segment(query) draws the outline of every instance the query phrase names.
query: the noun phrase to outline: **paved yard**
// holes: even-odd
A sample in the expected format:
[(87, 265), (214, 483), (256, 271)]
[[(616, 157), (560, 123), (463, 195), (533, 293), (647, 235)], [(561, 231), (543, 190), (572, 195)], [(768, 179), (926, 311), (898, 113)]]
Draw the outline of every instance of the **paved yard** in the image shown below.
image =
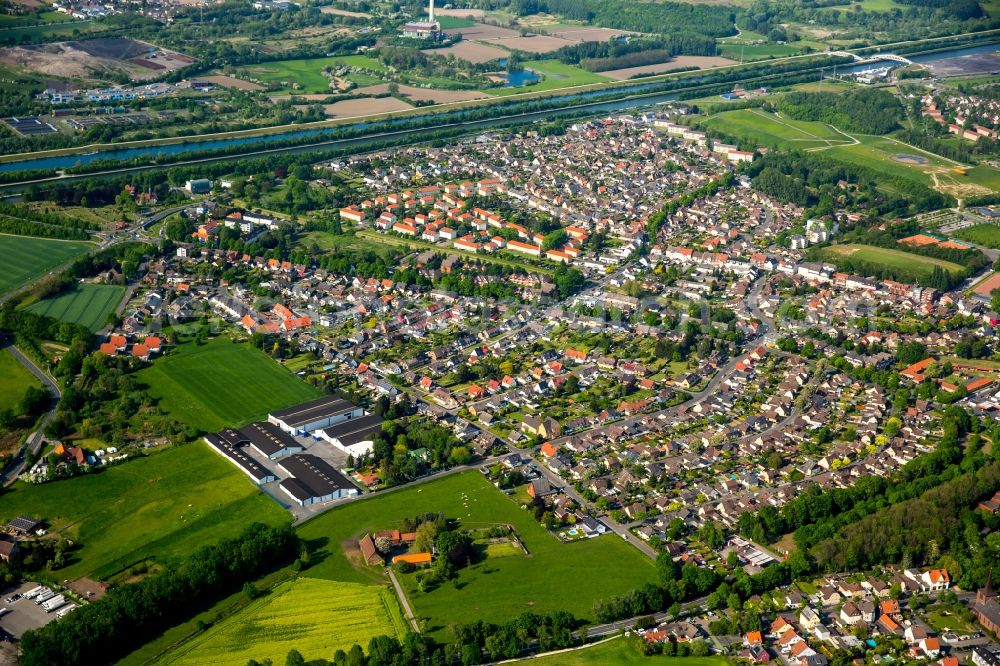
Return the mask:
[(39, 628), (56, 619), (56, 612), (48, 613), (29, 599), (22, 598), (12, 603), (8, 603), (2, 600), (14, 594), (21, 594), (36, 587), (37, 583), (28, 582), (23, 584), (5, 587), (0, 594), (0, 608), (8, 608), (7, 612), (0, 618), (0, 628), (17, 638), (23, 635), (26, 631)]

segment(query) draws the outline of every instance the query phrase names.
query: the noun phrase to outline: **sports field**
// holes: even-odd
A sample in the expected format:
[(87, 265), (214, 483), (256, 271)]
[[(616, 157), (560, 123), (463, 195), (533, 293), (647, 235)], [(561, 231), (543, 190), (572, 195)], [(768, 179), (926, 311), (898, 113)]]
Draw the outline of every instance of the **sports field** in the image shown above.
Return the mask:
[(252, 520), (277, 525), (290, 521), (290, 516), (278, 504), (255, 488), (240, 471), (200, 441), (111, 467), (103, 472), (40, 485), (17, 482), (0, 502), (0, 519), (3, 523), (22, 514), (48, 522), (50, 533), (65, 536), (78, 544), (69, 565), (52, 573), (53, 578), (70, 579), (85, 575), (100, 579), (105, 579), (147, 558), (162, 562), (184, 556), (205, 545), (238, 535)]
[(423, 630), (444, 637), (450, 624), (477, 619), (499, 623), (523, 611), (543, 613), (565, 610), (579, 618), (592, 619), (594, 602), (631, 590), (653, 580), (653, 562), (628, 543), (613, 535), (571, 543), (561, 542), (510, 498), (502, 494), (477, 472), (467, 472), (332, 509), (297, 528), (303, 538), (323, 545), (318, 554), (319, 563), (309, 569), (309, 575), (334, 580), (360, 582), (385, 582), (381, 567), (366, 567), (350, 561), (343, 544), (353, 545), (366, 532), (397, 527), (402, 519), (426, 512), (441, 512), (471, 528), (505, 523), (513, 525), (530, 555), (492, 558), (460, 570), (456, 578), (427, 593), (418, 591), (413, 574), (399, 576)]
[(991, 248), (1000, 248), (1000, 226), (990, 223), (985, 223), (964, 228), (951, 233), (956, 238), (980, 245)]
[(292, 406), (319, 396), (319, 392), (260, 351), (244, 343), (235, 343), (221, 336), (203, 345), (192, 343), (182, 344), (138, 373), (139, 380), (148, 385), (150, 394), (158, 399), (160, 407), (186, 423), (204, 431), (214, 431), (229, 426), (236, 426), (265, 418), (269, 410)]
[(84, 242), (55, 240), (0, 234), (0, 256), (3, 260), (0, 270), (0, 294), (5, 293), (43, 274), (82, 253), (93, 245)]
[(19, 410), (19, 404), (28, 388), (32, 386), (41, 386), (41, 382), (18, 361), (8, 349), (0, 349), (0, 395), (0, 410), (12, 409), (16, 415)]
[(401, 641), (407, 629), (398, 600), (389, 587), (338, 582), (308, 578), (299, 578), (281, 585), (262, 598), (217, 624), (196, 638), (185, 643), (155, 663), (165, 665), (192, 666), (211, 663), (216, 666), (243, 666), (250, 659), (261, 661), (267, 658), (280, 665), (290, 650), (296, 649), (308, 660), (324, 658), (329, 660), (337, 649), (349, 650), (356, 643), (367, 649), (370, 638), (379, 635), (396, 635)]
[(124, 286), (83, 284), (75, 286), (72, 290), (30, 305), (28, 310), (35, 313), (49, 316), (67, 322), (82, 325), (95, 332), (104, 325), (109, 314), (114, 310), (125, 291)]
[(536, 91), (540, 91), (557, 89), (580, 85), (609, 81), (610, 79), (597, 73), (593, 73), (576, 66), (562, 63), (555, 60), (536, 60), (522, 63), (524, 69), (533, 71), (543, 77), (541, 81), (530, 85), (501, 88), (494, 88), (486, 90), (489, 94), (500, 96)]
[(846, 244), (829, 246), (823, 250), (825, 256), (834, 261), (839, 256), (851, 256), (863, 261), (916, 271), (921, 271), (928, 275), (932, 272), (934, 267), (938, 266), (952, 273), (960, 273), (965, 269), (957, 264), (943, 260), (914, 254), (899, 250), (859, 244)]
[(621, 638), (616, 638), (585, 648), (522, 661), (533, 666), (616, 666), (652, 664), (667, 666), (725, 666), (729, 663), (727, 659), (720, 657), (683, 657), (641, 656)]

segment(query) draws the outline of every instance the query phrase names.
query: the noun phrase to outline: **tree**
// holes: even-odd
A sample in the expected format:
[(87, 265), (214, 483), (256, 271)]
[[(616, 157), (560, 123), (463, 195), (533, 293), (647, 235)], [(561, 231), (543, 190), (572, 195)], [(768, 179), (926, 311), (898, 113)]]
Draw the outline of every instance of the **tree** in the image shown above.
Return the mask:
[(582, 289), (585, 283), (585, 278), (582, 272), (577, 269), (561, 265), (554, 271), (553, 280), (561, 298), (566, 298), (576, 293)]
[(466, 465), (471, 461), (472, 455), (468, 448), (463, 446), (456, 446), (451, 449), (451, 452), (449, 458), (452, 463), (456, 465)]
[(297, 650), (293, 649), (286, 655), (285, 666), (305, 666), (306, 662), (302, 654)]
[(439, 534), (436, 541), (436, 545), (439, 555), (456, 566), (460, 566), (466, 564), (472, 556), (471, 542), (468, 536), (457, 531), (446, 531)]

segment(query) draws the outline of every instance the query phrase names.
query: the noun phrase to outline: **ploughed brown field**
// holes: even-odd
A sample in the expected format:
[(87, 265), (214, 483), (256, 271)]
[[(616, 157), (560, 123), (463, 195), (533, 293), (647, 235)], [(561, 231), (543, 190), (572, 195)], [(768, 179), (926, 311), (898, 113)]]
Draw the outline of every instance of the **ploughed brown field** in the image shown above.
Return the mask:
[(610, 70), (598, 73), (615, 80), (626, 80), (637, 74), (658, 74), (689, 67), (697, 67), (701, 69), (735, 64), (735, 61), (720, 56), (675, 56), (670, 62)]

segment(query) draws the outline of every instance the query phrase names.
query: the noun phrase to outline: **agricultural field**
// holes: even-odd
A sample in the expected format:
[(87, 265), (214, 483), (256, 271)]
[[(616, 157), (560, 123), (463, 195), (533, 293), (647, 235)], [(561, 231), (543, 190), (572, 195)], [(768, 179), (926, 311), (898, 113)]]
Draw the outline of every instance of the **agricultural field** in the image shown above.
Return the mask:
[(475, 26), (476, 22), (465, 17), (442, 15), (436, 15), (435, 20), (439, 23), (442, 30), (453, 30)]
[(367, 647), (369, 640), (376, 635), (394, 635), (402, 640), (407, 628), (397, 599), (389, 587), (306, 578), (300, 578), (283, 584), (237, 613), (216, 624), (195, 639), (185, 642), (156, 662), (160, 666), (172, 665), (183, 666), (211, 663), (217, 666), (243, 666), (250, 659), (269, 659), (281, 664), (290, 650), (297, 649), (307, 660), (331, 657), (337, 649), (349, 650), (355, 643)]
[(831, 11), (835, 11), (839, 13), (844, 13), (848, 11), (855, 11), (853, 7), (858, 6), (865, 12), (887, 12), (895, 10), (905, 10), (907, 5), (898, 3), (894, 0), (861, 0), (858, 2), (830, 8)]
[(576, 66), (564, 64), (554, 60), (544, 60), (542, 61), (528, 61), (523, 63), (524, 69), (532, 71), (542, 76), (542, 80), (534, 84), (517, 87), (497, 88), (487, 90), (490, 94), (502, 96), (525, 92), (550, 90), (602, 82), (610, 80), (608, 77), (595, 73), (590, 72)]
[(749, 62), (797, 55), (805, 52), (805, 47), (800, 44), (779, 44), (775, 43), (755, 44), (744, 44), (724, 41), (719, 43), (718, 55), (740, 62)]
[[(348, 582), (385, 582), (381, 567), (363, 566), (345, 552), (345, 545), (353, 550), (358, 538), (371, 531), (398, 527), (403, 518), (427, 512), (441, 512), (471, 529), (505, 523), (513, 526), (529, 554), (489, 558), (459, 571), (456, 579), (428, 592), (419, 592), (413, 573), (399, 577), (423, 630), (440, 638), (451, 624), (474, 617), (488, 621), (503, 621), (525, 610), (542, 613), (565, 610), (580, 618), (591, 618), (594, 602), (629, 590), (651, 581), (654, 574), (652, 561), (618, 537), (606, 536), (575, 543), (563, 543), (537, 523), (532, 516), (476, 472), (469, 472), (335, 508), (299, 526), (300, 537), (321, 544), (316, 565), (309, 569), (310, 576)], [(573, 581), (588, 581), (584, 586)]]
[(1000, 226), (990, 223), (985, 223), (964, 228), (951, 233), (955, 238), (991, 248), (1000, 248)]
[[(97, 32), (107, 29), (101, 23), (93, 21), (76, 21), (71, 19), (70, 21), (51, 22), (33, 26), (19, 25), (8, 27), (6, 23), (0, 25), (0, 44), (29, 44), (44, 39), (82, 37), (89, 33)], [(61, 14), (57, 16), (66, 16)]]
[(124, 287), (112, 285), (80, 284), (71, 290), (35, 303), (27, 308), (31, 312), (52, 317), (66, 322), (80, 324), (94, 332), (103, 327), (109, 314), (113, 312), (125, 291)]
[(250, 521), (279, 525), (291, 519), (279, 505), (260, 491), (234, 466), (200, 442), (171, 448), (150, 456), (108, 468), (100, 473), (85, 475), (53, 483), (34, 485), (18, 482), (5, 494), (0, 509), (0, 518), (4, 523), (22, 514), (47, 522), (51, 534), (67, 537), (81, 546), (72, 552), (69, 565), (52, 574), (60, 580), (88, 576), (98, 579), (106, 579), (147, 559), (164, 562), (185, 556), (203, 545), (238, 535)]
[(599, 74), (615, 80), (627, 80), (637, 75), (653, 75), (693, 67), (700, 69), (705, 69), (732, 65), (736, 63), (729, 59), (717, 56), (704, 56), (678, 55), (663, 63), (638, 66), (603, 71)]
[(721, 657), (686, 657), (682, 658), (657, 656), (641, 656), (621, 638), (614, 638), (580, 649), (521, 661), (536, 666), (624, 666), (648, 664), (667, 666), (727, 666), (728, 660)]
[(32, 386), (41, 387), (41, 382), (16, 359), (8, 349), (0, 349), (0, 375), (3, 379), (0, 383), (0, 411), (10, 409), (17, 413), (19, 404), (28, 388)]
[(148, 385), (150, 394), (158, 399), (160, 407), (186, 423), (203, 431), (215, 431), (227, 426), (236, 426), (264, 418), (269, 410), (291, 406), (319, 396), (318, 391), (288, 371), (262, 352), (247, 344), (235, 343), (225, 338), (216, 338), (203, 345), (184, 343), (138, 373), (139, 380)]
[(66, 241), (0, 234), (0, 257), (4, 258), (3, 267), (0, 271), (0, 294), (5, 293), (41, 275), (81, 254), (93, 245), (85, 242)]
[(952, 273), (960, 273), (964, 270), (962, 266), (944, 260), (918, 255), (900, 250), (859, 244), (831, 245), (823, 250), (824, 257), (835, 263), (837, 257), (851, 256), (863, 261), (920, 272), (930, 275), (936, 265)]
[(331, 117), (353, 117), (387, 113), (406, 110), (413, 108), (411, 104), (394, 97), (385, 97), (381, 98), (369, 98), (342, 100), (331, 104), (324, 105), (323, 109), (326, 116)]

